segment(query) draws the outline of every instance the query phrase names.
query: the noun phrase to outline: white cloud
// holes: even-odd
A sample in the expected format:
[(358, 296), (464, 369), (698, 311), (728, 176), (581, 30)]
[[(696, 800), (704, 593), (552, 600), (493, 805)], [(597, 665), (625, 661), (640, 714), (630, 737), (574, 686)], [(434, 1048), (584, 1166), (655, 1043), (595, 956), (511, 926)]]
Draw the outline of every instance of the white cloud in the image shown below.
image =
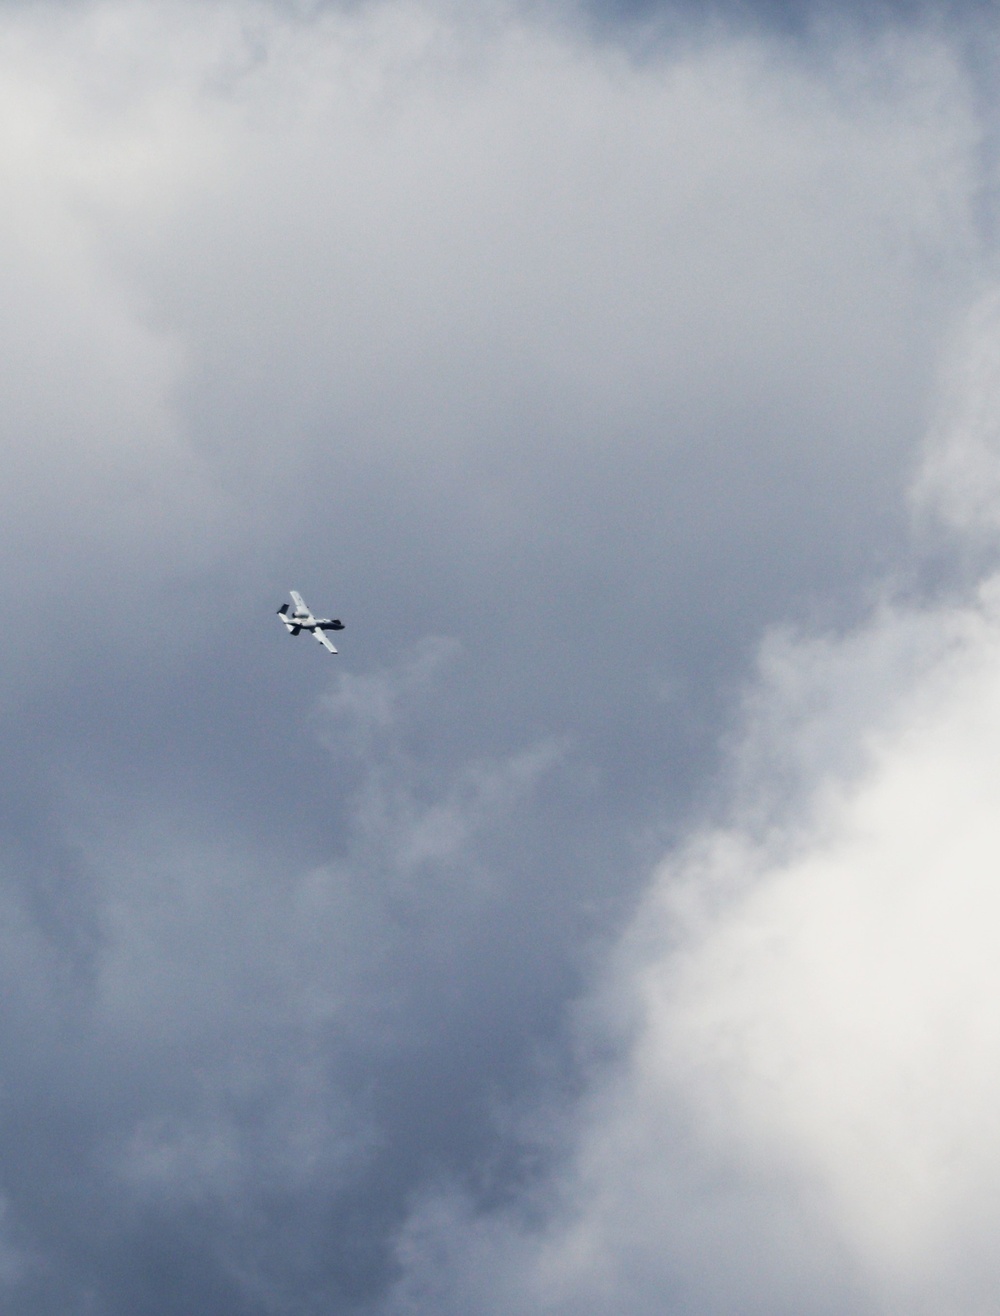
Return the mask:
[(1000, 519), (1000, 423), (997, 412), (997, 398), (1000, 391), (1000, 358), (996, 347), (1000, 338), (1000, 295), (995, 290), (980, 299), (954, 343), (945, 370), (945, 386), (936, 423), (928, 437), (924, 462), (913, 492), (916, 507), (939, 517), (966, 538), (994, 540)]
[[(780, 377), (784, 407), (801, 408), (818, 387), (827, 406), (870, 409), (872, 357), (886, 386), (897, 370), (908, 299), (928, 296), (932, 281), (912, 284), (914, 261), (962, 258), (975, 244), (967, 198), (977, 130), (957, 65), (944, 44), (916, 38), (905, 51), (847, 48), (828, 86), (804, 75), (773, 46), (724, 42), (638, 67), (571, 34), (515, 20), (460, 24), (430, 6), (395, 4), (297, 21), (266, 5), (104, 5), (58, 18), (48, 9), (5, 13), (1, 50), (11, 125), (3, 166), (16, 199), (7, 273), (28, 283), (45, 344), (32, 345), (27, 381), (43, 361), (97, 380), (114, 371), (113, 400), (151, 411), (212, 457), (233, 490), (316, 460), (307, 431), (339, 425), (431, 485), (464, 456), (486, 463), (501, 490), (523, 493), (516, 460), (536, 445), (539, 424), (595, 462), (604, 426), (645, 425), (657, 412), (677, 423), (721, 393), (733, 408), (764, 403)], [(513, 516), (501, 497), (470, 515)], [(509, 427), (526, 409), (532, 432), (519, 438)], [(342, 453), (336, 467), (350, 476), (357, 462)], [(119, 427), (142, 434), (133, 409)], [(66, 359), (50, 350), (70, 335)]]
[(333, 720), (333, 731), (329, 738), (332, 746), (339, 747), (346, 736), (354, 752), (365, 746), (370, 737), (395, 730), (409, 707), (433, 685), (443, 668), (457, 659), (461, 647), (457, 641), (443, 637), (425, 637), (395, 670), (360, 674), (336, 672), (332, 691), (321, 699), (321, 708)]
[[(454, 1200), (436, 1198), (415, 1216), (400, 1245), (410, 1273), (387, 1310), (601, 1313), (861, 1312), (981, 1316), (1000, 1310), (994, 1224), (1000, 1199), (1000, 823), (1000, 576), (989, 576), (967, 602), (883, 606), (852, 634), (814, 638), (775, 634), (765, 646), (736, 757), (727, 820), (696, 832), (663, 864), (611, 964), (604, 993), (589, 1007), (589, 1027), (625, 1042), (624, 1059), (596, 1075), (579, 1115), (567, 1166), (551, 1186), (542, 1230), (500, 1216), (470, 1220)], [(990, 438), (999, 394), (982, 380), (998, 344), (993, 311), (974, 316), (970, 390), (950, 425), (929, 449), (923, 486), (964, 473), (961, 456)], [(444, 1265), (427, 1264), (436, 1246), (447, 1249)], [(436, 1282), (438, 1307), (419, 1295)]]
[[(269, 1310), (322, 1308), (359, 1240), (331, 1229), (359, 1219), (366, 1294), (383, 1281), (386, 1234), (440, 1163), (477, 1177), (498, 1146), (488, 1120), (555, 1035), (588, 948), (581, 906), (619, 909), (630, 880), (611, 870), (641, 812), (610, 779), (686, 770), (674, 741), (658, 739), (649, 691), (668, 685), (715, 708), (709, 650), (734, 667), (745, 636), (811, 587), (854, 586), (887, 540), (885, 498), (909, 459), (939, 342), (977, 269), (978, 124), (961, 65), (942, 37), (840, 46), (817, 73), (777, 43), (711, 39), (635, 63), (573, 31), (493, 9), (487, 22), (405, 2), (291, 14), (286, 6), (102, 1), (82, 6), (9, 6), (0, 11), (0, 335), (1, 563), (10, 594), (50, 602), (72, 650), (39, 624), (7, 632), (4, 953), (9, 1223), (44, 1254), (43, 1299), (25, 1289), (24, 1310), (67, 1310), (89, 1285), (111, 1312), (142, 1308), (144, 1272), (118, 1225), (138, 1202), (176, 1261), (168, 1222), (209, 1198), (227, 1219), (185, 1256), (208, 1285), (257, 1252), (254, 1207), (281, 1194), (306, 1237), (240, 1287), (288, 1282)], [(990, 595), (962, 609), (891, 610), (851, 638), (772, 640), (740, 762), (746, 786), (729, 821), (672, 860), (620, 954), (604, 1008), (636, 1024), (630, 1060), (566, 1121), (575, 1157), (565, 1180), (522, 1203), (531, 1225), (467, 1219), (446, 1192), (410, 1221), (398, 1305), (439, 1312), (644, 1311), (810, 1311), (818, 1275), (835, 1296), (899, 1292), (914, 1254), (929, 1287), (978, 1257), (972, 1200), (991, 1191), (989, 1140), (978, 1173), (958, 1147), (929, 1057), (943, 1053), (985, 1103), (994, 1077), (957, 1021), (967, 997), (992, 986), (979, 868), (990, 845), (986, 790), (963, 766), (969, 737), (989, 775), (995, 618)], [(277, 575), (312, 593), (321, 577), (347, 621), (342, 668), (322, 668), (257, 607)], [(902, 1089), (911, 1098), (873, 1184), (869, 1155)], [(162, 1308), (202, 1309), (183, 1268)], [(962, 860), (952, 906), (941, 897), (938, 869)], [(149, 605), (136, 628), (108, 609), (136, 598)], [(897, 821), (919, 792), (921, 845)], [(925, 1037), (919, 989), (941, 1017)], [(959, 1221), (962, 1243), (923, 1246)], [(952, 1206), (936, 1190), (951, 1155)], [(929, 987), (914, 965), (937, 951)], [(890, 874), (923, 863), (915, 885)]]

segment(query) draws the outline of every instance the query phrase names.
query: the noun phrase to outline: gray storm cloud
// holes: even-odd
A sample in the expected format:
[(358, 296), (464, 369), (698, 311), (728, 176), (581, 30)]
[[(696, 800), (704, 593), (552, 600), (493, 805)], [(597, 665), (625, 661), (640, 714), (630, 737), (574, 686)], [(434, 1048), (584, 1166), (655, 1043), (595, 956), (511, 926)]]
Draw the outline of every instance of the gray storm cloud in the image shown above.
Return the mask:
[[(694, 832), (659, 869), (586, 1017), (595, 1036), (626, 1026), (627, 1059), (596, 1081), (580, 1112), (570, 1164), (547, 1198), (548, 1224), (540, 1236), (513, 1218), (469, 1220), (454, 1199), (434, 1197), (414, 1219), (401, 1247), (413, 1276), (386, 1310), (544, 1311), (577, 1313), (683, 1311), (983, 1313), (997, 1310), (997, 1269), (992, 1226), (1000, 1196), (1000, 1155), (993, 1119), (1000, 1093), (1000, 970), (997, 957), (1000, 851), (995, 808), (1000, 778), (1000, 579), (990, 574), (966, 601), (914, 606), (883, 604), (867, 623), (842, 636), (775, 635), (764, 645), (735, 756), (735, 787), (724, 823)], [(947, 407), (930, 439), (916, 488), (956, 519), (995, 517), (990, 495), (995, 421), (996, 298), (976, 307), (947, 371)], [(448, 1279), (435, 1291), (424, 1267), (436, 1248), (449, 1257)], [(969, 512), (965, 465), (984, 473)]]
[[(0, 554), (9, 627), (0, 678), (0, 1282), (5, 1312), (20, 1313), (589, 1312), (862, 1311), (953, 1292), (956, 1311), (989, 1310), (986, 1234), (994, 1163), (982, 1112), (993, 1090), (988, 1013), (966, 1014), (973, 995), (987, 994), (994, 593), (861, 616), (886, 573), (920, 574), (904, 496), (941, 368), (947, 379), (915, 498), (957, 528), (948, 563), (988, 537), (994, 514), (990, 303), (943, 368), (956, 321), (989, 281), (989, 105), (945, 23), (840, 35), (806, 52), (773, 33), (694, 28), (644, 51), (566, 10), (456, 14), (428, 3), (306, 8), (142, 2), (0, 8), (0, 235)], [(338, 660), (287, 640), (273, 613), (291, 585), (347, 622)], [(712, 826), (691, 824), (721, 774), (735, 803)], [(978, 1160), (955, 1132), (958, 1087)], [(726, 733), (749, 678), (743, 737)], [(828, 639), (795, 627), (820, 614)]]

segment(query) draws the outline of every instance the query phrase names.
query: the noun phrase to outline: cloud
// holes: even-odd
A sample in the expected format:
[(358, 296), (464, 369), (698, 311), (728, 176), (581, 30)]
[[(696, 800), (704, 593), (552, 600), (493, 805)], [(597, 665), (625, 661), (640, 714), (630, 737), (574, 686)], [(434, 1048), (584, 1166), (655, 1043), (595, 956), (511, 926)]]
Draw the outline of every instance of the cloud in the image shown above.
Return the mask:
[(917, 508), (939, 519), (965, 539), (994, 542), (1000, 513), (1000, 492), (998, 488), (998, 431), (996, 405), (998, 380), (995, 348), (999, 307), (996, 292), (980, 299), (952, 350), (945, 372), (945, 385), (939, 415), (927, 441), (925, 459), (912, 493)]
[[(137, 1256), (163, 1252), (169, 1279), (158, 1283), (168, 1306), (223, 1291), (239, 1311), (271, 1302), (289, 1310), (304, 1299), (347, 1305), (352, 1285), (363, 1291), (379, 1280), (389, 1221), (400, 1211), (413, 1157), (447, 1161), (456, 1128), (482, 1123), (474, 1063), (483, 1008), (510, 1012), (541, 976), (524, 968), (506, 983), (513, 956), (522, 955), (519, 920), (505, 906), (511, 880), (498, 864), (496, 834), (529, 823), (541, 785), (560, 766), (561, 747), (541, 742), (507, 758), (463, 762), (427, 781), (405, 738), (454, 646), (429, 641), (378, 678), (395, 725), (380, 716), (378, 753), (364, 739), (343, 740), (345, 722), (368, 719), (373, 701), (354, 698), (349, 674), (316, 718), (330, 726), (330, 760), (357, 780), (332, 854), (311, 865), (295, 836), (263, 848), (231, 835), (222, 843), (188, 817), (184, 827), (160, 805), (133, 806), (128, 819), (89, 808), (78, 865), (91, 878), (86, 911), (98, 924), (88, 954), (73, 977), (64, 950), (29, 904), (35, 889), (26, 881), (6, 886), (5, 951), (8, 1127), (19, 1142), (7, 1165), (13, 1237), (25, 1258), (4, 1273), (12, 1301), (54, 1306), (79, 1290), (91, 1265), (102, 1305), (120, 1311), (155, 1282), (133, 1274)], [(496, 1024), (492, 1062), (516, 1065), (503, 1017)], [(444, 1110), (433, 1067), (469, 1064), (471, 1072), (450, 1077)], [(45, 1190), (37, 1207), (20, 1178), (30, 1169)], [(85, 1223), (73, 1223), (74, 1203), (77, 1190), (91, 1197)], [(341, 1241), (331, 1250), (326, 1230), (332, 1218)], [(202, 1278), (184, 1279), (187, 1265), (206, 1268)], [(105, 1241), (110, 1234), (124, 1240), (120, 1257)], [(490, 946), (479, 945), (485, 924), (491, 928)], [(420, 1134), (400, 1134), (410, 1121)]]
[[(986, 604), (890, 611), (852, 638), (795, 639), (795, 624), (815, 611), (847, 628), (878, 579), (913, 551), (902, 497), (942, 345), (991, 259), (981, 212), (983, 115), (957, 41), (932, 27), (832, 41), (819, 67), (778, 39), (719, 32), (636, 54), (562, 15), (401, 3), (304, 11), (246, 1), (199, 6), (170, 1), (0, 10), (0, 175), (12, 200), (0, 224), (2, 572), (10, 621), (0, 673), (1, 1185), (5, 1311), (359, 1312), (393, 1302), (467, 1311), (661, 1307), (678, 1285), (724, 1306), (750, 1260), (735, 1242), (762, 1190), (739, 1156), (778, 1138), (753, 1111), (759, 1077), (719, 1080), (735, 1111), (733, 1141), (711, 1152), (733, 1190), (723, 1230), (694, 1131), (678, 1179), (645, 1139), (671, 1082), (667, 1128), (696, 1126), (686, 1076), (643, 1078), (646, 1052), (605, 1080), (577, 1011), (649, 885), (649, 860), (691, 815), (761, 631), (778, 622), (739, 761), (745, 778), (772, 782), (704, 843), (720, 876), (751, 866), (761, 893), (811, 844), (814, 811), (845, 847), (856, 797), (892, 765), (895, 708), (956, 653), (992, 626)], [(605, 999), (657, 1047), (652, 999), (696, 1058), (698, 973), (752, 894), (721, 890), (716, 913), (692, 911), (673, 979), (638, 931), (621, 943)], [(817, 1190), (798, 1212), (806, 1130), (768, 1182), (767, 1199), (804, 1241), (790, 1279), (759, 1211), (756, 1249), (784, 1294), (824, 1263), (834, 1210)], [(273, 613), (290, 585), (347, 622), (339, 656), (288, 640)], [(684, 1202), (698, 1184), (703, 1208), (662, 1264), (661, 1201)], [(634, 1225), (620, 1168), (632, 1127), (650, 1232)], [(655, 886), (700, 890), (694, 841)], [(863, 1221), (836, 1234), (864, 1295)], [(864, 729), (885, 722), (885, 767), (872, 758)], [(588, 1217), (572, 1178), (595, 1187)]]
[[(414, 1217), (400, 1247), (410, 1272), (386, 1311), (634, 1312), (831, 1312), (984, 1313), (997, 1310), (992, 1225), (1000, 1192), (1000, 1153), (993, 1116), (1000, 1096), (1000, 972), (996, 954), (1000, 853), (995, 804), (1000, 784), (1000, 577), (989, 575), (965, 602), (882, 605), (864, 624), (842, 635), (773, 635), (764, 646), (735, 759), (726, 818), (692, 832), (660, 867), (585, 1017), (591, 1043), (617, 1038), (624, 1055), (595, 1069), (593, 1086), (579, 1109), (566, 1168), (547, 1188), (544, 1228), (514, 1214), (469, 1218), (460, 1200), (436, 1195)], [(997, 347), (992, 297), (963, 333), (970, 393), (931, 441), (919, 484), (939, 494), (952, 516), (953, 481), (966, 453), (982, 454), (991, 440), (997, 394), (984, 387), (984, 365)], [(437, 1270), (427, 1262), (439, 1248), (448, 1260)]]
[(738, 31), (769, 32), (821, 49), (835, 31), (852, 30), (855, 35), (907, 29), (940, 22), (954, 29), (974, 29), (986, 12), (979, 0), (894, 0), (877, 5), (861, 0), (849, 0), (848, 4), (832, 5), (823, 0), (721, 0), (697, 7), (688, 0), (591, 0), (582, 7), (591, 14), (599, 29), (618, 37), (638, 29), (641, 41), (648, 42), (653, 35), (676, 39), (695, 29), (717, 31), (721, 25)]

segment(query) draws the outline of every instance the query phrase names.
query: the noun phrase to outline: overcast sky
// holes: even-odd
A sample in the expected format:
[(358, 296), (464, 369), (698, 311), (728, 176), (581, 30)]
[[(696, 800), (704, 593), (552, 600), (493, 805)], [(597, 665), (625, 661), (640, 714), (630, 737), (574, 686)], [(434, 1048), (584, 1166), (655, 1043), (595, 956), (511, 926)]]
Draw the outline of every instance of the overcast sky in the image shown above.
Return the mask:
[[(1000, 1313), (1000, 1135), (1000, 276), (998, 26), (988, 4), (594, 1), (573, 5), (394, 0), (338, 6), (288, 0), (67, 0), (0, 6), (0, 576), (5, 624), (0, 693), (0, 1307), (11, 1316), (980, 1316)], [(274, 619), (290, 587), (345, 624), (336, 659)]]

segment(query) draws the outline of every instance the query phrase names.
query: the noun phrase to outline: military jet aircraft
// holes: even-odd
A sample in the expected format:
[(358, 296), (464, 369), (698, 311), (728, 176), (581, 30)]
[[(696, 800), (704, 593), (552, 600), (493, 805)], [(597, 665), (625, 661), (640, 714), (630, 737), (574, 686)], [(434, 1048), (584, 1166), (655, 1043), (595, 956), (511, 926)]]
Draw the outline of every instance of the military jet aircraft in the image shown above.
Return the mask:
[(311, 632), (316, 640), (322, 644), (330, 653), (337, 653), (337, 649), (326, 636), (325, 631), (345, 629), (342, 621), (314, 617), (300, 594), (292, 589), (290, 593), (295, 606), (294, 611), (289, 612), (289, 604), (285, 604), (277, 611), (290, 635), (297, 635), (303, 630)]

